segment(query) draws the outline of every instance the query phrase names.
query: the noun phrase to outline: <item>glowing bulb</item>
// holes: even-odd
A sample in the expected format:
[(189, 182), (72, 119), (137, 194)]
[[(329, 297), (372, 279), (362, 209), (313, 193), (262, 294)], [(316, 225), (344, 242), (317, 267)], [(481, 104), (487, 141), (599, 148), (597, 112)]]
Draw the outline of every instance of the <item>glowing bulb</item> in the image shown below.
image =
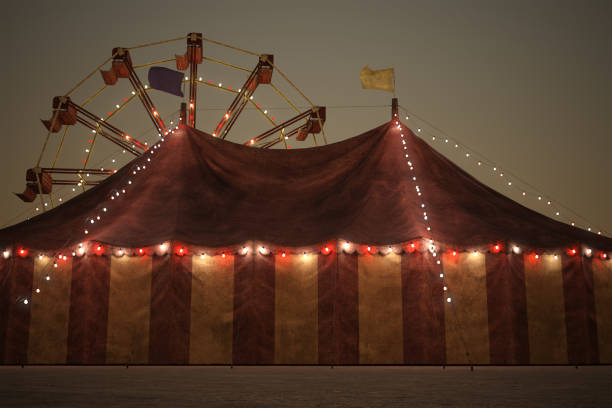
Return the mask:
[(457, 254), (456, 250), (455, 252), (454, 250), (452, 253), (453, 256), (456, 256)]
[(519, 254), (520, 250), (521, 249), (517, 246), (513, 246), (513, 251), (515, 254)]
[(350, 244), (349, 242), (345, 242), (343, 243), (343, 247), (345, 250), (349, 250), (350, 248)]
[(305, 258), (307, 257), (307, 253), (305, 251), (303, 254), (304, 259)]
[(474, 251), (473, 254), (473, 256), (477, 257), (479, 254), (479, 252), (478, 251)]
[(3, 251), (3, 256), (4, 258), (8, 258), (10, 254), (11, 253), (7, 250)]
[(121, 256), (123, 255), (123, 250), (121, 249), (118, 250), (118, 255)]
[(447, 299), (448, 304), (449, 303), (451, 303), (451, 299), (449, 296)]
[(283, 251), (281, 255), (283, 258), (286, 257), (286, 253)]
[(29, 303), (28, 300), (29, 299), (25, 299), (24, 298), (23, 303), (27, 305)]
[(442, 273), (440, 273), (439, 277), (442, 278), (444, 277), (444, 274)]
[(534, 255), (535, 259), (539, 259), (539, 255), (537, 254)]
[(161, 243), (159, 247), (161, 251), (165, 251), (166, 249), (166, 245), (165, 243)]
[(589, 248), (588, 247), (585, 251), (585, 252), (587, 256), (591, 256), (592, 252), (593, 251)]
[(223, 251), (221, 256), (223, 257), (221, 258), (226, 258), (226, 255)]
[(248, 249), (245, 245), (243, 248), (243, 254), (247, 254), (248, 250)]
[(36, 290), (36, 293), (40, 293), (40, 289), (38, 287)]

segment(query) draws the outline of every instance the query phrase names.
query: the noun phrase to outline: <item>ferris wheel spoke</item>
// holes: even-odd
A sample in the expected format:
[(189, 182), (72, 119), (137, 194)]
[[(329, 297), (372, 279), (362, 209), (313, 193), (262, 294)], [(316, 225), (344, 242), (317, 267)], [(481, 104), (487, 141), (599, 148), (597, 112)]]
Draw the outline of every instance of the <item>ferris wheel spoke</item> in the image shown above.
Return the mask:
[(259, 57), (258, 63), (249, 76), (240, 90), (238, 94), (232, 102), (212, 135), (225, 139), (241, 113), (248, 102), (252, 97), (259, 84), (270, 84), (273, 71), (273, 55), (265, 54)]
[(189, 83), (189, 105), (187, 119), (186, 123), (190, 126), (195, 128), (196, 124), (197, 98), (197, 85), (198, 65), (202, 63), (203, 58), (202, 45), (202, 33), (190, 33), (187, 37), (187, 52), (183, 55), (175, 55), (177, 69), (183, 71), (189, 68), (189, 75), (188, 79)]
[(285, 133), (286, 138), (296, 134), (296, 140), (303, 141), (310, 134), (320, 133), (325, 119), (325, 107), (315, 106), (310, 109), (301, 113), (290, 119), (255, 137), (244, 143), (244, 145), (253, 145), (271, 137), (278, 132), (282, 132), (284, 129), (294, 125), (302, 120), (306, 119), (305, 123)]
[(136, 73), (132, 64), (131, 58), (128, 50), (124, 48), (118, 47), (113, 49), (112, 53), (114, 56), (110, 70), (100, 71), (103, 79), (106, 85), (115, 85), (119, 78), (128, 78), (133, 87), (136, 94), (143, 105), (147, 114), (150, 118), (161, 136), (168, 133), (167, 129), (160, 115), (147, 92), (145, 87)]

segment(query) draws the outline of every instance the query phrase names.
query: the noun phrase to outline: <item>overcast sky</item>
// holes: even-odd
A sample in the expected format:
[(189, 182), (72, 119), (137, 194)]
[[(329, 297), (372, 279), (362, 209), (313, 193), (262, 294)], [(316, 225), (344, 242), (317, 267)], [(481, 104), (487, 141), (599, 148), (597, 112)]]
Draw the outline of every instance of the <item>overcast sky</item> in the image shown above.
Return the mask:
[[(390, 93), (361, 90), (358, 73), (362, 67), (395, 68), (397, 93), (401, 105), (435, 125), (435, 129), (412, 116), (406, 123), (424, 129), (422, 136), (433, 146), (485, 183), (526, 205), (551, 216), (553, 211), (537, 200), (531, 187), (526, 197), (491, 172), (465, 157), (466, 150), (442, 143), (439, 130), (485, 156), (498, 167), (521, 178), (542, 193), (590, 220), (594, 229), (612, 231), (612, 76), (612, 1), (322, 1), (140, 1), (57, 1), (3, 2), (2, 124), (0, 156), (0, 226), (29, 217), (40, 202), (25, 205), (11, 193), (23, 190), (25, 171), (36, 164), (46, 133), (39, 120), (51, 118), (51, 98), (64, 93), (110, 55), (113, 46), (131, 46), (201, 32), (206, 37), (258, 52), (275, 54), (275, 63), (317, 104), (329, 106), (326, 129), (330, 143), (354, 136), (389, 120)], [(198, 128), (211, 133), (232, 98), (211, 88), (199, 92)], [(140, 106), (129, 107), (115, 123), (133, 135), (153, 142), (155, 135)], [(90, 135), (76, 130), (68, 136), (57, 165), (79, 167)], [(130, 94), (129, 82), (123, 80), (90, 105), (91, 110), (102, 115)], [(135, 65), (184, 53), (184, 41), (166, 46), (132, 52)], [(228, 71), (207, 63), (200, 66), (200, 76), (240, 88), (246, 74)], [(253, 110), (247, 112), (230, 139), (239, 143), (267, 127)], [(123, 164), (130, 158), (108, 145), (98, 145), (92, 163), (109, 168)], [(255, 59), (205, 44), (204, 55), (252, 68)], [(291, 116), (282, 100), (263, 88), (255, 97), (280, 118)], [(152, 93), (153, 99), (169, 122), (181, 99)], [(97, 73), (74, 98), (80, 104), (103, 83)], [(50, 165), (61, 134), (53, 136), (42, 166)], [(274, 78), (300, 106), (305, 105), (275, 74)], [(581, 220), (562, 207), (560, 220)], [(67, 200), (73, 193), (65, 188), (59, 194)], [(294, 142), (294, 149), (310, 144)], [(140, 75), (146, 83), (146, 69)]]

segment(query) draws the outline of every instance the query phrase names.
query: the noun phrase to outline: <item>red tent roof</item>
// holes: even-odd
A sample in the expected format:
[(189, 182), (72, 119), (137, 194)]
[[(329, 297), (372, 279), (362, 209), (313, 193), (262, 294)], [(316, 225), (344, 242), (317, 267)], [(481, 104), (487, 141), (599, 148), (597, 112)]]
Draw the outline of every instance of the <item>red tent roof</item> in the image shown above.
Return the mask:
[[(58, 249), (86, 240), (93, 240), (118, 246), (139, 247), (172, 240), (209, 247), (236, 245), (252, 240), (290, 246), (312, 245), (336, 238), (372, 245), (396, 244), (420, 237), (432, 237), (438, 242), (459, 247), (477, 246), (506, 241), (535, 248), (557, 248), (580, 243), (602, 250), (612, 250), (612, 240), (556, 221), (528, 209), (487, 187), (459, 168), (433, 149), (404, 126), (402, 132), (390, 122), (351, 139), (321, 147), (291, 150), (268, 150), (252, 148), (225, 141), (188, 127), (182, 127), (155, 148), (135, 160), (94, 188), (54, 209), (29, 220), (0, 231), (0, 246), (15, 244), (37, 249)], [(429, 234), (423, 221), (425, 210), (432, 228)], [(415, 171), (410, 172), (407, 159), (413, 163)], [(406, 146), (402, 144), (400, 133), (405, 133)], [(417, 184), (422, 192), (422, 197), (417, 196)]]

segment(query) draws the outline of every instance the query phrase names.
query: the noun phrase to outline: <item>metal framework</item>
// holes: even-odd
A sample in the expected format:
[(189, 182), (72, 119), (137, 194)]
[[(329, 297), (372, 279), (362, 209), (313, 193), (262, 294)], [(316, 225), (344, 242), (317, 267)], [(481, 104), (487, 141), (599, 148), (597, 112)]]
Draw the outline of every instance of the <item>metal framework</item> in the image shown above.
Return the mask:
[(128, 49), (118, 47), (113, 49), (112, 53), (114, 57), (113, 58), (111, 69), (101, 72), (102, 77), (106, 85), (115, 85), (119, 78), (128, 78), (145, 109), (145, 110), (160, 134), (167, 134), (168, 131), (159, 113), (155, 107), (145, 88), (136, 73), (133, 67), (130, 55)]
[(225, 139), (241, 113), (248, 102), (252, 97), (259, 84), (270, 84), (273, 71), (273, 55), (265, 54), (259, 57), (258, 63), (249, 76), (232, 102), (212, 135)]
[(189, 74), (188, 78), (189, 84), (189, 105), (187, 122), (183, 122), (194, 128), (196, 127), (197, 97), (197, 85), (198, 65), (202, 63), (203, 52), (202, 45), (202, 33), (190, 33), (187, 37), (187, 49), (185, 55), (176, 55), (175, 57), (177, 70), (183, 71), (189, 68)]
[(134, 155), (137, 156), (148, 149), (146, 145), (90, 112), (81, 106), (74, 103), (69, 97), (62, 96), (58, 96), (53, 99), (53, 110), (58, 113), (56, 120), (44, 120), (42, 121), (46, 128), (53, 133), (59, 132), (63, 125), (75, 125), (77, 122), (81, 124), (115, 144)]

